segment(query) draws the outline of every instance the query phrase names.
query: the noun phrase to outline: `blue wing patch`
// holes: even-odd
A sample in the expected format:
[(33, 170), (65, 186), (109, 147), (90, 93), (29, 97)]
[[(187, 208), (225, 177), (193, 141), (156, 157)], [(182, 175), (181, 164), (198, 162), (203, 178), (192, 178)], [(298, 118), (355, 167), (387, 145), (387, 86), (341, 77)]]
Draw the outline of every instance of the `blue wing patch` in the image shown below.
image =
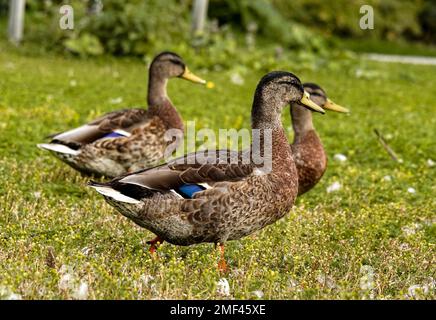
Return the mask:
[(112, 132), (108, 134), (103, 137), (104, 138), (112, 138), (125, 137), (125, 135), (123, 135), (117, 132)]
[(185, 184), (175, 189), (174, 190), (184, 198), (189, 199), (191, 199), (195, 193), (205, 190), (206, 188), (200, 185), (194, 184)]

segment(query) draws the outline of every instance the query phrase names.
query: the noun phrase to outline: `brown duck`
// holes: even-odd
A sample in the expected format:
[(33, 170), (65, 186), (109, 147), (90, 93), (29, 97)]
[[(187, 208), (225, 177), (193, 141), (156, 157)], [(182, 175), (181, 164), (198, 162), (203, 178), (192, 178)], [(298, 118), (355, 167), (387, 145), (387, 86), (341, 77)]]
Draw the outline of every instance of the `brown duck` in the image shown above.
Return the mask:
[[(314, 127), (312, 119), (312, 112), (298, 102), (294, 102), (290, 108), (294, 137), (293, 143), (290, 145), (298, 173), (299, 187), (298, 195), (301, 195), (313, 188), (319, 181), (325, 172), (327, 167), (327, 156), (321, 141)], [(310, 99), (325, 110), (330, 110), (347, 114), (349, 110), (331, 101), (321, 87), (313, 83), (305, 83), (303, 86), (305, 91), (310, 95)], [(174, 162), (184, 161), (187, 159), (195, 159), (201, 157), (211, 163), (223, 163), (230, 158), (229, 153), (233, 157), (241, 157), (237, 151), (219, 150), (212, 154), (208, 152), (200, 151), (191, 153), (181, 158), (174, 160)], [(172, 165), (171, 161), (168, 165)]]
[[(321, 141), (315, 130), (312, 119), (312, 113), (298, 103), (294, 103), (291, 109), (292, 124), (294, 132), (294, 139), (291, 148), (298, 173), (299, 186), (298, 189), (298, 195), (301, 195), (313, 188), (320, 180), (327, 168), (327, 157)], [(310, 99), (324, 109), (345, 113), (349, 112), (347, 109), (336, 104), (327, 98), (325, 91), (318, 85), (311, 83), (305, 83), (303, 86), (306, 92), (310, 93)]]
[[(261, 166), (255, 162), (229, 161), (223, 164), (215, 164), (204, 162), (177, 161), (169, 165), (165, 165), (124, 175), (106, 183), (91, 182), (90, 185), (105, 197), (106, 201), (135, 223), (155, 233), (158, 237), (158, 241), (165, 241), (177, 245), (190, 245), (206, 242), (220, 244), (223, 254), (223, 245), (226, 241), (239, 239), (259, 230), (283, 217), (292, 207), (298, 192), (298, 175), (287, 137), (281, 122), (281, 112), (284, 106), (296, 102), (300, 102), (307, 107), (319, 112), (325, 111), (308, 98), (299, 79), (294, 74), (279, 71), (269, 73), (261, 79), (256, 89), (252, 109), (252, 128), (258, 131), (258, 141), (253, 140), (250, 155), (263, 154), (254, 147), (265, 142), (271, 151), (271, 166)], [(225, 270), (225, 263), (222, 258), (220, 268)]]
[[(38, 147), (50, 151), (57, 157), (75, 169), (83, 173), (98, 176), (114, 177), (129, 172), (158, 165), (164, 158), (164, 153), (169, 144), (175, 142), (172, 140), (168, 141), (164, 134), (170, 129), (177, 129), (179, 136), (183, 135), (184, 126), (182, 118), (170, 101), (166, 91), (167, 82), (169, 78), (180, 77), (198, 83), (205, 84), (206, 82), (189, 71), (181, 57), (174, 53), (164, 52), (154, 58), (149, 69), (148, 96), (148, 109), (137, 108), (120, 110), (108, 113), (97, 119), (77, 128), (61, 133), (50, 136), (52, 142), (45, 144), (39, 144)], [(177, 139), (178, 142), (184, 139)]]
[[(298, 102), (294, 102), (290, 108), (292, 123), (294, 131), (294, 142), (290, 145), (298, 174), (298, 195), (301, 195), (313, 188), (320, 180), (327, 168), (327, 158), (326, 153), (319, 137), (314, 128), (312, 118), (312, 112)], [(218, 150), (211, 153), (210, 151), (200, 151), (194, 152), (168, 163), (168, 166), (178, 165), (182, 163), (194, 163), (198, 161), (205, 161), (210, 164), (217, 163), (226, 163), (235, 157), (239, 160), (243, 155), (236, 151), (224, 150)], [(332, 102), (321, 87), (312, 83), (303, 84), (305, 92), (309, 94), (311, 100), (324, 109), (345, 113), (349, 112), (349, 110)], [(154, 253), (158, 244), (164, 241), (158, 237), (147, 242), (151, 245), (150, 252)], [(208, 184), (213, 185), (213, 183)]]

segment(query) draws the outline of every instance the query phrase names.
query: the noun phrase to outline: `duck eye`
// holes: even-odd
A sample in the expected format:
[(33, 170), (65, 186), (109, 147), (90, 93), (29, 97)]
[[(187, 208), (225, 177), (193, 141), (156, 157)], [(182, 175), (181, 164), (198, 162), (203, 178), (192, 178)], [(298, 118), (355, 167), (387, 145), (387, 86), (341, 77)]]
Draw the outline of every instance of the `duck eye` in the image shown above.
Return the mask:
[(178, 60), (174, 59), (169, 58), (171, 59), (168, 60), (174, 64), (182, 66), (184, 66), (182, 62)]

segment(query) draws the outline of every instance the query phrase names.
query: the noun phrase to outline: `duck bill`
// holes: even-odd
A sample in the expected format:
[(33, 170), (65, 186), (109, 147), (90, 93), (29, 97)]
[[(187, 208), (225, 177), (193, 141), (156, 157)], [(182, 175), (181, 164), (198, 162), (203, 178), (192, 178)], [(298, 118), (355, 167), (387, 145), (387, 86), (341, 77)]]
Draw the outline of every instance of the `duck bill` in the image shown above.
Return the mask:
[(206, 81), (203, 79), (199, 77), (194, 74), (186, 67), (182, 75), (179, 76), (182, 78), (188, 80), (192, 82), (202, 84), (206, 84)]
[(319, 106), (310, 99), (310, 95), (305, 90), (303, 96), (304, 97), (300, 100), (300, 104), (313, 111), (325, 114), (325, 110)]
[(323, 106), (323, 108), (329, 110), (338, 112), (343, 113), (348, 113), (350, 112), (349, 109), (346, 108), (339, 105), (335, 103), (329, 99), (328, 98), (326, 102)]

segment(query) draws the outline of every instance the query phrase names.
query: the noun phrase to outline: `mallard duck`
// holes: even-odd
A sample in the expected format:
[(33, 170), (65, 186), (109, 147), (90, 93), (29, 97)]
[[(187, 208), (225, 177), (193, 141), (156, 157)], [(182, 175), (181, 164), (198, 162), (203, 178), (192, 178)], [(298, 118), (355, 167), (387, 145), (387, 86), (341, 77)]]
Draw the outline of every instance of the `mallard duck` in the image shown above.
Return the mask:
[(158, 236), (156, 242), (166, 241), (172, 244), (185, 246), (206, 242), (218, 244), (222, 250), (222, 258), (219, 265), (220, 270), (225, 270), (224, 243), (230, 240), (236, 240), (251, 234), (280, 219), (291, 209), (298, 192), (298, 174), (284, 129), (281, 122), (281, 112), (284, 106), (290, 103), (298, 102), (315, 111), (324, 113), (323, 109), (310, 100), (298, 78), (290, 72), (276, 71), (265, 75), (260, 81), (255, 91), (252, 109), (252, 128), (258, 132), (257, 142), (253, 139), (250, 151), (250, 158), (265, 152), (255, 147), (265, 142), (266, 148), (270, 148), (271, 159), (269, 166), (255, 161), (244, 162), (239, 160), (216, 164), (196, 161), (187, 158), (165, 165), (124, 175), (106, 183), (90, 182), (91, 186), (104, 196), (105, 200), (125, 216), (140, 226), (150, 230)]
[[(312, 119), (312, 112), (296, 101), (290, 109), (293, 129), (294, 133), (294, 139), (292, 144), (290, 144), (298, 174), (299, 180), (299, 190), (298, 195), (301, 195), (313, 188), (319, 181), (325, 172), (327, 165), (327, 157), (321, 141), (315, 130)], [(328, 98), (325, 91), (318, 85), (313, 83), (303, 83), (304, 90), (310, 95), (310, 99), (320, 106), (324, 109), (348, 114), (349, 110), (335, 103)], [(183, 162), (186, 158), (195, 159), (201, 157), (212, 163), (224, 163), (229, 157), (229, 153), (234, 157), (241, 157), (237, 151), (219, 150), (217, 154), (211, 155), (202, 151), (193, 152), (184, 157), (175, 160), (176, 163), (180, 161)]]
[[(179, 136), (183, 135), (184, 125), (181, 117), (167, 95), (166, 86), (169, 78), (179, 77), (196, 83), (205, 84), (204, 80), (191, 73), (180, 56), (171, 52), (163, 52), (154, 58), (149, 69), (148, 96), (148, 110), (140, 108), (126, 109), (110, 112), (91, 122), (71, 130), (50, 136), (52, 142), (45, 144), (37, 144), (40, 148), (51, 151), (54, 155), (75, 169), (83, 173), (98, 176), (114, 177), (129, 172), (158, 165), (163, 159), (165, 150), (171, 142), (164, 136), (168, 129), (177, 129)], [(178, 142), (184, 139), (177, 139)]]
[[(294, 139), (291, 148), (298, 173), (299, 180), (298, 195), (301, 195), (313, 188), (319, 181), (326, 170), (327, 164), (327, 157), (324, 148), (318, 135), (315, 130), (312, 119), (312, 113), (298, 103), (294, 103), (291, 109), (292, 124), (294, 132)], [(306, 83), (302, 85), (307, 93), (311, 94), (309, 98), (324, 109), (339, 112), (347, 113), (349, 110), (332, 102), (327, 96), (324, 90), (319, 86), (313, 83)]]
[[(294, 141), (290, 146), (294, 159), (298, 174), (298, 197), (313, 188), (319, 181), (326, 170), (327, 164), (327, 157), (323, 146), (319, 137), (314, 128), (312, 118), (312, 112), (298, 102), (294, 102), (290, 108), (292, 123), (294, 131)], [(208, 163), (225, 163), (231, 159), (242, 158), (241, 152), (229, 150), (218, 150), (213, 153), (202, 151), (193, 152), (183, 157), (175, 159), (167, 164), (169, 166), (186, 162), (193, 163), (199, 159)], [(345, 113), (349, 112), (349, 110), (335, 103), (328, 98), (324, 90), (318, 85), (311, 83), (304, 83), (303, 87), (306, 93), (310, 94), (310, 99), (320, 106), (324, 109)], [(149, 241), (151, 254), (155, 252), (158, 244), (164, 241), (157, 237)], [(213, 183), (208, 184), (213, 185)]]

